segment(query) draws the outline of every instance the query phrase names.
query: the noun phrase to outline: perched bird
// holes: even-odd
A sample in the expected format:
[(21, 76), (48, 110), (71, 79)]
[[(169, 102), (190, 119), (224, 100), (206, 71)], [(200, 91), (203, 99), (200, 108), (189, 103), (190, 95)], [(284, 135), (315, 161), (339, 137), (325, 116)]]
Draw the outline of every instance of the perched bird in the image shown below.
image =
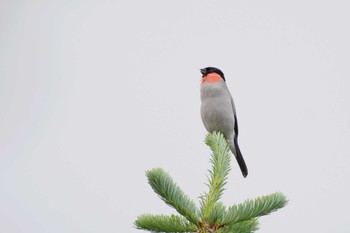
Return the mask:
[(205, 127), (208, 132), (218, 131), (223, 133), (230, 147), (230, 149), (234, 155), (245, 178), (248, 174), (248, 170), (240, 150), (238, 143), (238, 127), (235, 106), (232, 97), (226, 84), (226, 81), (223, 72), (217, 68), (213, 67), (208, 67), (206, 68), (200, 69), (202, 76), (200, 87), (201, 105), (201, 116)]

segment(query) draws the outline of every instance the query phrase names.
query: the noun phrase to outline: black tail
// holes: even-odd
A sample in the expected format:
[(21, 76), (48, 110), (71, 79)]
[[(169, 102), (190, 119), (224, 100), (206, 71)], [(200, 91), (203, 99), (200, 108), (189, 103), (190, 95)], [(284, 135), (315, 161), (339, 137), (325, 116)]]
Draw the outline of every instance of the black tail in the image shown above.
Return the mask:
[(242, 173), (242, 174), (244, 177), (245, 178), (248, 174), (248, 170), (242, 155), (238, 145), (237, 137), (234, 137), (234, 145), (236, 153), (236, 155), (235, 156)]

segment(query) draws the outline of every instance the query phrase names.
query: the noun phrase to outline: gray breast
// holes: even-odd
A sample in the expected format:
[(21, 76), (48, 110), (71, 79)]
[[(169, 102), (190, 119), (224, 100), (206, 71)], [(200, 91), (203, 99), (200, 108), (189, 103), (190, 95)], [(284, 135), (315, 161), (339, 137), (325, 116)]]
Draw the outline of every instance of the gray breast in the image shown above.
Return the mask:
[(230, 94), (226, 88), (219, 84), (204, 84), (201, 88), (201, 112), (202, 120), (208, 132), (219, 131), (225, 135), (226, 139), (231, 139), (233, 134), (234, 124), (234, 118)]

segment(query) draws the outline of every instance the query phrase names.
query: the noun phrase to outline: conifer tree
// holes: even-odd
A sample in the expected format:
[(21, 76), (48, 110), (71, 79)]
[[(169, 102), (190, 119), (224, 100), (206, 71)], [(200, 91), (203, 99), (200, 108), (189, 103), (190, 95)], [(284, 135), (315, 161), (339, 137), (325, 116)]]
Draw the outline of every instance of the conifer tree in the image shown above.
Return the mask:
[(230, 159), (231, 157), (229, 147), (224, 137), (221, 133), (214, 132), (207, 135), (205, 141), (212, 151), (210, 162), (213, 167), (209, 170), (208, 183), (209, 190), (200, 197), (200, 205), (198, 208), (193, 200), (187, 196), (173, 180), (170, 175), (160, 168), (155, 168), (146, 172), (148, 182), (156, 194), (168, 205), (175, 209), (180, 215), (160, 215), (144, 214), (139, 216), (134, 223), (136, 228), (153, 232), (186, 232), (209, 233), (251, 233), (256, 231), (259, 226), (258, 218), (263, 215), (267, 215), (285, 206), (288, 202), (284, 194), (279, 192), (257, 198), (253, 200), (246, 200), (245, 202), (227, 207), (220, 202), (230, 169)]

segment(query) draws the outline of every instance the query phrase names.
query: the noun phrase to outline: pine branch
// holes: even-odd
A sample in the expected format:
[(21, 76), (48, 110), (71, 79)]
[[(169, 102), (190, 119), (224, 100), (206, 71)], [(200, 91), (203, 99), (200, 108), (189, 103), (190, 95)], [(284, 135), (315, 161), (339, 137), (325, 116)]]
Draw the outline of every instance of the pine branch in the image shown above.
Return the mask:
[(196, 225), (199, 221), (198, 210), (194, 202), (188, 197), (184, 193), (164, 170), (160, 168), (155, 168), (145, 173), (148, 178), (148, 182), (154, 190), (165, 203), (174, 208), (190, 222)]
[(252, 233), (259, 229), (259, 223), (257, 219), (255, 218), (248, 220), (229, 225), (223, 228), (219, 229), (218, 233)]
[(208, 183), (209, 191), (200, 198), (200, 212), (197, 208), (195, 204), (177, 185), (169, 175), (160, 168), (156, 168), (146, 172), (147, 180), (156, 194), (168, 205), (176, 209), (182, 216), (170, 215), (172, 216), (158, 215), (142, 215), (138, 217), (134, 224), (136, 228), (156, 232), (185, 232), (208, 233), (253, 233), (258, 229), (259, 223), (257, 218), (261, 216), (269, 214), (285, 206), (289, 202), (282, 193), (276, 193), (260, 197), (254, 200), (248, 200), (243, 203), (227, 208), (219, 201), (223, 193), (224, 189), (230, 169), (230, 151), (226, 140), (222, 134), (213, 132), (207, 135), (205, 142), (211, 148), (212, 152), (211, 160), (212, 168), (209, 172)]
[(216, 204), (221, 197), (224, 190), (224, 186), (226, 183), (227, 177), (230, 170), (230, 153), (229, 147), (225, 138), (221, 133), (213, 132), (215, 133), (208, 134), (205, 141), (207, 145), (211, 148), (212, 152), (212, 156), (210, 161), (212, 165), (212, 170), (209, 170), (209, 185), (209, 192), (205, 194), (202, 198), (201, 205), (202, 220), (206, 221), (212, 224), (219, 222), (222, 218), (224, 208), (222, 204)]
[(172, 216), (158, 215), (153, 215), (145, 214), (147, 215), (142, 215), (138, 217), (134, 224), (137, 229), (148, 230), (148, 231), (157, 232), (195, 232), (196, 230), (196, 226), (188, 221), (188, 220), (180, 216), (170, 215)]
[(226, 207), (220, 202), (216, 202), (210, 209), (210, 212), (208, 214), (208, 223), (212, 225), (220, 225), (224, 216), (225, 211)]
[(252, 218), (261, 217), (259, 216), (267, 215), (285, 206), (288, 202), (285, 196), (281, 193), (277, 192), (272, 194), (260, 197), (253, 200), (248, 200), (238, 205), (234, 205), (228, 208), (223, 219), (224, 224), (228, 224), (228, 225), (248, 220)]

